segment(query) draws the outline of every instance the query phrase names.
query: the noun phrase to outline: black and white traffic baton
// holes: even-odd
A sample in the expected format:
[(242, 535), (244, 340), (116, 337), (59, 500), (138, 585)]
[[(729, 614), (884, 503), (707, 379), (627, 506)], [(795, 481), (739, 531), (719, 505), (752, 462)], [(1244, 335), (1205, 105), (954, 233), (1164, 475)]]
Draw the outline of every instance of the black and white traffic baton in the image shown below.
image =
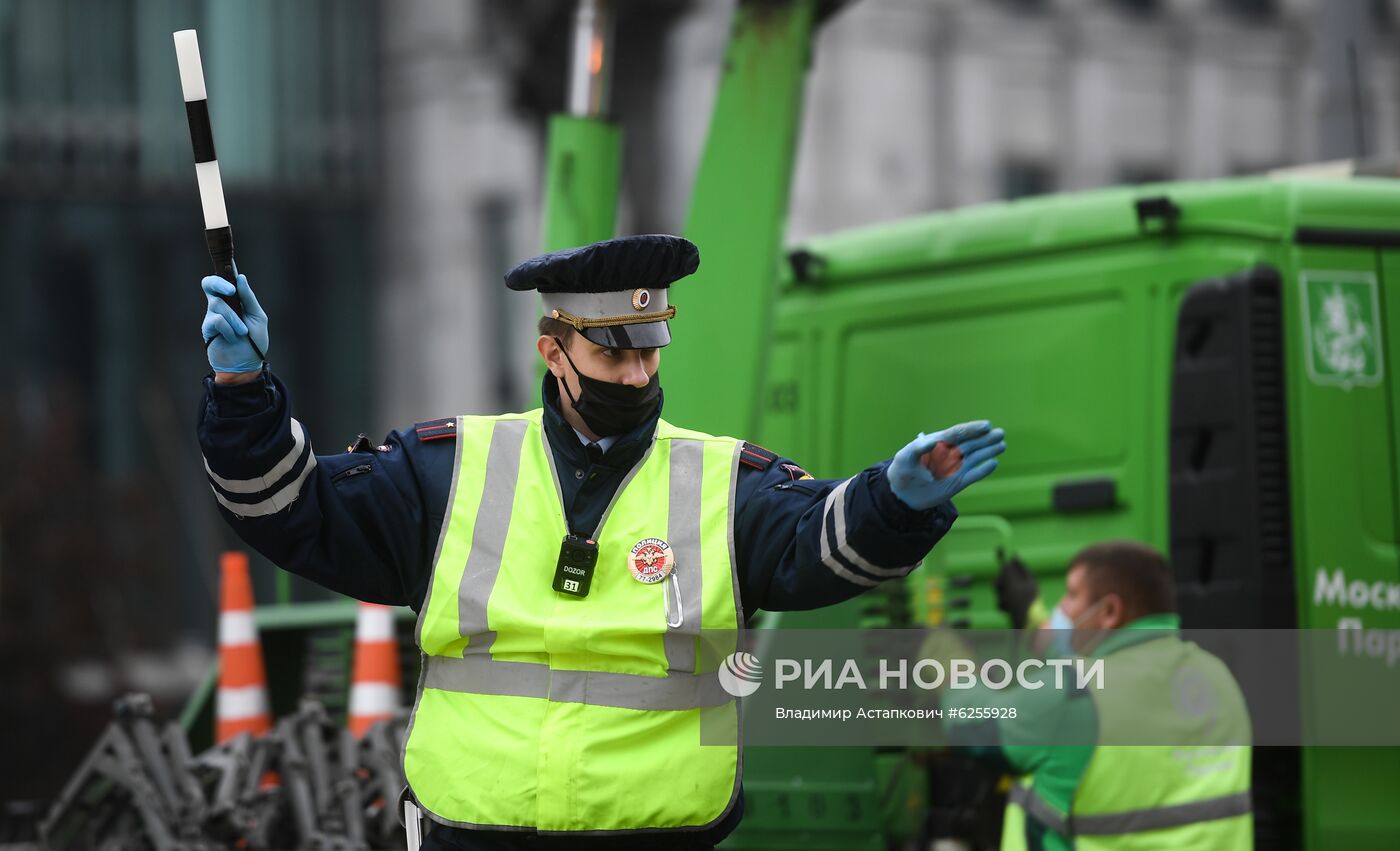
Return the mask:
[[(233, 256), (233, 244), (209, 115), (206, 89), (196, 31), (191, 29), (174, 32), (173, 36), (188, 121), (203, 212), (207, 245), (216, 273), (236, 287), (237, 281)], [(221, 297), (240, 318), (245, 316), (242, 302), (236, 291), (233, 295)], [(265, 355), (249, 335), (249, 342), (259, 359), (265, 359)], [(206, 348), (213, 342), (212, 338), (205, 343)]]

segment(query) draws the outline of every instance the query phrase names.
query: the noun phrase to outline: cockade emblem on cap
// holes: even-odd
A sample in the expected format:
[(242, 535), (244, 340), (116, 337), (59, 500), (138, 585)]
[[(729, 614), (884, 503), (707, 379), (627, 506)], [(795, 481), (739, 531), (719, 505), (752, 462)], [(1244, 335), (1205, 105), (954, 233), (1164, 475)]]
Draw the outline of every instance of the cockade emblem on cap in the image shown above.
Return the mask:
[(646, 309), (650, 305), (651, 297), (649, 291), (644, 288), (640, 288), (634, 291), (632, 298), (632, 306), (638, 311)]

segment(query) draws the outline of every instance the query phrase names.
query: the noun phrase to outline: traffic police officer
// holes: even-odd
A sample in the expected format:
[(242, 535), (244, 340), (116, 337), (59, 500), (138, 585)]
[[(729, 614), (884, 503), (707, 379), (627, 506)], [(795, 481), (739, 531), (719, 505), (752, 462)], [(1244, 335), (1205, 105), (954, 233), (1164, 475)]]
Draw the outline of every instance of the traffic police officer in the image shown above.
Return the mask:
[(954, 494), (992, 472), (1005, 445), (1002, 432), (979, 420), (918, 437), (896, 455), (844, 480), (815, 480), (794, 462), (748, 442), (681, 429), (661, 419), (659, 349), (669, 343), (669, 286), (698, 268), (697, 247), (677, 236), (647, 235), (612, 240), (527, 260), (505, 277), (513, 290), (538, 290), (546, 302), (537, 347), (546, 364), (541, 409), (493, 417), (466, 416), (421, 422), (374, 445), (363, 437), (342, 454), (317, 456), (292, 410), (287, 390), (256, 352), (268, 352), (267, 318), (242, 274), (236, 286), (246, 312), (239, 318), (221, 299), (235, 288), (218, 276), (202, 280), (209, 304), (203, 327), (211, 366), (197, 428), (209, 478), (222, 514), (246, 542), (283, 568), (359, 600), (413, 607), (424, 663), (403, 763), (412, 791), (439, 827), (427, 843), (440, 848), (710, 847), (734, 829), (742, 814), (738, 745), (700, 747), (699, 724), (733, 731), (736, 702), (715, 689), (715, 670), (739, 627), (758, 610), (809, 609), (836, 603), (912, 570), (954, 522)]

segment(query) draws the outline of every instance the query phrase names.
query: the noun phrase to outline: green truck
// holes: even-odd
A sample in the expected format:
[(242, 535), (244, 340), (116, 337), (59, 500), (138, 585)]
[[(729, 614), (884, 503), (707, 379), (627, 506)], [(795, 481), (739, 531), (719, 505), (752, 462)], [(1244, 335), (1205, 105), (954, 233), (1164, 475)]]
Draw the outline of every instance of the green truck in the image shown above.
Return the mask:
[[(703, 251), (702, 270), (685, 287), (673, 346), (667, 350), (668, 418), (692, 427), (745, 436), (796, 458), (818, 477), (850, 476), (871, 458), (887, 456), (927, 425), (985, 416), (1005, 427), (1011, 447), (998, 474), (960, 498), (958, 526), (905, 583), (888, 585), (832, 610), (764, 616), (761, 627), (951, 626), (1005, 629), (991, 586), (1002, 554), (1015, 553), (1037, 572), (1052, 602), (1068, 556), (1087, 543), (1113, 537), (1141, 538), (1171, 553), (1185, 625), (1218, 628), (1400, 628), (1400, 342), (1400, 181), (1383, 178), (1256, 178), (1118, 188), (980, 206), (833, 234), (784, 248), (783, 237), (804, 83), (815, 30), (834, 5), (813, 0), (743, 0), (738, 6), (685, 231)], [(728, 849), (886, 849), (926, 839), (926, 813), (942, 804), (923, 767), (906, 751), (869, 748), (750, 748), (745, 755), (748, 815)], [(1261, 748), (1256, 751), (1256, 848), (1394, 848), (1400, 841), (1400, 750), (1388, 748)], [(622, 140), (616, 126), (585, 110), (551, 123), (544, 246), (549, 249), (613, 236)], [(276, 607), (259, 618), (274, 655), (318, 668), (319, 694), (333, 703), (352, 610), (328, 604), (323, 608)], [(291, 707), (305, 670), (273, 664), (274, 709)], [(209, 719), (207, 691), (185, 713), (193, 736)], [(723, 321), (730, 346), (702, 350), (698, 342)], [(999, 800), (994, 787), (971, 806), (994, 822)]]
[[(848, 475), (929, 423), (987, 416), (1006, 428), (1012, 447), (997, 475), (959, 499), (960, 523), (904, 588), (912, 623), (1007, 629), (992, 588), (1001, 552), (1015, 552), (1039, 573), (1050, 602), (1070, 555), (1089, 542), (1116, 537), (1143, 539), (1171, 553), (1184, 623), (1190, 627), (1276, 629), (1400, 626), (1397, 510), (1400, 401), (1400, 346), (1386, 335), (1400, 324), (1400, 183), (1380, 178), (1327, 181), (1258, 179), (1114, 189), (983, 206), (814, 239), (794, 249), (780, 280), (760, 418), (759, 439), (801, 458), (818, 476)], [(1400, 753), (1393, 749), (1267, 748), (1255, 756), (1259, 847), (1380, 847), (1400, 836), (1393, 800), (1400, 787)], [(838, 614), (783, 615), (784, 626), (831, 626)], [(751, 795), (767, 787), (749, 772)], [(760, 808), (748, 829), (765, 829)], [(860, 623), (859, 600), (845, 620)]]
[[(933, 423), (986, 416), (1006, 428), (1011, 447), (998, 474), (962, 497), (958, 526), (903, 587), (826, 611), (769, 618), (767, 626), (822, 627), (898, 624), (1006, 628), (991, 588), (1001, 552), (1015, 552), (1039, 574), (1049, 600), (1073, 551), (1111, 536), (1142, 539), (1171, 553), (1184, 623), (1193, 628), (1400, 628), (1400, 430), (1400, 347), (1387, 332), (1400, 326), (1400, 182), (1386, 178), (1256, 178), (1119, 188), (986, 205), (827, 235), (780, 251), (806, 52), (822, 9), (797, 2), (740, 4), (686, 233), (705, 250), (705, 264), (687, 291), (677, 344), (667, 355), (668, 381), (687, 390), (667, 404), (676, 420), (745, 435), (798, 458), (817, 476), (848, 476)], [(903, 753), (751, 749), (746, 758), (750, 814), (729, 848), (881, 848), (917, 833), (927, 798), (921, 771)], [(1400, 751), (1387, 748), (1260, 748), (1256, 753), (1257, 848), (1389, 848), (1400, 841)], [(732, 317), (740, 305), (758, 310), (725, 367), (685, 349), (689, 316)]]

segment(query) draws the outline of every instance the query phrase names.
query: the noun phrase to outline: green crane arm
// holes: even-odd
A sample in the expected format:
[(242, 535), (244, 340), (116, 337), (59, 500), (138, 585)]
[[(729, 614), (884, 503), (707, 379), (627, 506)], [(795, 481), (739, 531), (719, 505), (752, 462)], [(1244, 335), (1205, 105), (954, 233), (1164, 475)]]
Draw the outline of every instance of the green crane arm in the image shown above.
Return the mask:
[(665, 401), (668, 419), (708, 431), (745, 437), (754, 433), (784, 236), (804, 88), (816, 18), (815, 0), (741, 0), (735, 15), (705, 149), (694, 186), (684, 234), (701, 248), (701, 267), (694, 277), (680, 283), (672, 301), (680, 308), (672, 324), (673, 338), (661, 361), (667, 384), (678, 390)]
[(557, 114), (551, 117), (549, 126), (544, 211), (543, 251), (548, 252), (613, 238), (620, 181), (621, 155), (621, 132), (617, 125), (600, 118)]

